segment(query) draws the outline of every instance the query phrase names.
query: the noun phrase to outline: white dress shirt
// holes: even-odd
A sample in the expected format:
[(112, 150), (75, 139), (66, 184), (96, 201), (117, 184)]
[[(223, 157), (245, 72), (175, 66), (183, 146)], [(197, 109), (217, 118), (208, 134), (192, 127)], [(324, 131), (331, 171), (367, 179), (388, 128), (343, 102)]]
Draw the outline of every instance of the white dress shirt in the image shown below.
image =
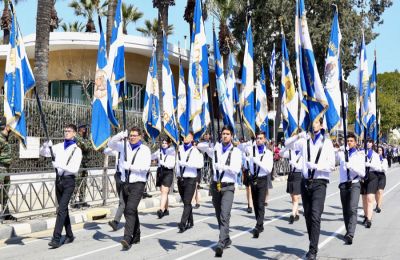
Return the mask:
[(289, 164), (292, 166), (291, 170), (292, 172), (294, 168), (294, 172), (302, 173), (303, 165), (304, 165), (303, 161), (303, 157), (301, 156), (300, 152), (297, 153), (293, 150), (287, 149), (286, 147), (282, 149), (281, 149), (279, 153), (280, 157), (289, 159)]
[[(68, 176), (69, 175), (76, 175), (79, 170), (82, 158), (82, 153), (80, 148), (75, 144), (73, 144), (64, 149), (64, 142), (51, 146), (55, 157), (55, 163), (59, 166), (58, 171), (58, 175)], [(40, 149), (40, 155), (46, 157), (51, 157), (50, 148), (46, 146), (42, 146)], [(70, 158), (71, 154), (73, 157)], [(73, 151), (73, 155), (72, 154)]]
[(367, 161), (366, 166), (370, 168), (370, 172), (377, 171), (377, 172), (381, 171), (382, 167), (382, 165), (380, 159), (379, 154), (374, 151), (373, 150), (371, 158), (368, 158), (367, 156)]
[(360, 178), (362, 178), (366, 175), (365, 168), (365, 155), (364, 151), (356, 151), (351, 154), (349, 152), (349, 160), (346, 164), (345, 161), (345, 156), (343, 151), (339, 151), (338, 150), (337, 155), (339, 158), (340, 166), (339, 170), (340, 176), (340, 183), (343, 183), (348, 181), (347, 173), (347, 169), (349, 169), (350, 181), (351, 179), (353, 184), (359, 182)]
[[(196, 178), (197, 176), (197, 169), (203, 168), (204, 166), (204, 159), (203, 154), (201, 154), (199, 150), (194, 146), (193, 146), (186, 151), (185, 152), (184, 145), (180, 145), (179, 148), (178, 159), (176, 165), (176, 173), (178, 177), (191, 178)], [(185, 169), (182, 176), (181, 169)]]
[[(258, 170), (258, 177), (261, 177), (266, 176), (272, 172), (273, 164), (273, 154), (264, 144), (264, 148), (263, 153), (260, 154), (257, 146), (255, 145), (253, 146), (247, 146), (246, 151), (246, 155), (248, 155), (246, 159), (249, 162), (248, 165), (250, 167), (250, 171), (251, 175), (255, 175), (255, 174)], [(253, 154), (253, 150), (254, 148), (255, 155)]]
[[(158, 162), (158, 167), (162, 166), (169, 169), (173, 169), (175, 167), (176, 159), (175, 161), (176, 155), (176, 153), (174, 147), (170, 147), (166, 150), (165, 154), (161, 151), (159, 149), (152, 154), (151, 156), (151, 160), (157, 160)], [(161, 158), (160, 156), (161, 153)]]

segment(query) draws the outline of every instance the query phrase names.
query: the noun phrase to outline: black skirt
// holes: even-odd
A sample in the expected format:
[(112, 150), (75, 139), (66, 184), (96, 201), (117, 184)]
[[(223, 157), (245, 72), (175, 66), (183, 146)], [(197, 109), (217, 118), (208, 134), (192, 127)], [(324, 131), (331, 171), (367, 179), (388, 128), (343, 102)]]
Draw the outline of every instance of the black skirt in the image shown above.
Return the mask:
[(156, 181), (156, 185), (157, 187), (161, 187), (161, 185), (165, 187), (171, 187), (173, 180), (173, 171), (174, 170), (163, 167), (158, 167), (157, 170)]
[(287, 180), (287, 187), (286, 192), (290, 194), (296, 195), (300, 195), (301, 193), (301, 189), (302, 173), (300, 172), (293, 172), (295, 173), (290, 173)]
[(374, 194), (377, 192), (378, 188), (378, 177), (376, 172), (370, 171), (369, 173), (368, 171), (366, 178), (361, 183), (361, 190), (360, 194), (363, 195), (370, 194)]
[(376, 174), (378, 178), (378, 189), (384, 190), (383, 189), (385, 188), (386, 184), (386, 176), (384, 172), (376, 172)]

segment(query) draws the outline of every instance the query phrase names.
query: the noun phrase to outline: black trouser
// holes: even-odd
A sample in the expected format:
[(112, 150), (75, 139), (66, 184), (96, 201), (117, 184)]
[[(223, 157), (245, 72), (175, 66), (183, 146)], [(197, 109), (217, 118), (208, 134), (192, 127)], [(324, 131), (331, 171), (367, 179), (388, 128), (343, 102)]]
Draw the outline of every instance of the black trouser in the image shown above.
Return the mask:
[(211, 186), (212, 198), (213, 206), (214, 206), (218, 223), (220, 232), (219, 236), (219, 240), (218, 244), (225, 248), (225, 244), (229, 238), (229, 226), (232, 206), (233, 202), (235, 186), (232, 184), (227, 185), (223, 182), (221, 191), (218, 191), (216, 187), (216, 182), (212, 182)]
[(343, 214), (346, 230), (346, 234), (350, 235), (354, 238), (354, 235), (357, 223), (357, 209), (359, 201), (360, 193), (360, 182), (350, 184), (348, 183), (342, 183), (339, 185)]
[(264, 205), (267, 192), (268, 188), (268, 181), (267, 176), (262, 176), (264, 177), (258, 177), (255, 185), (253, 181), (251, 183), (251, 193), (253, 202), (253, 206), (255, 214), (256, 220), (256, 227), (259, 231), (263, 228), (265, 212), (265, 205)]
[(192, 206), (191, 202), (195, 192), (196, 186), (196, 177), (192, 178), (183, 178), (183, 184), (181, 194), (184, 206), (180, 224), (183, 226), (185, 226), (189, 219), (193, 222), (193, 219)]
[(134, 183), (126, 183), (122, 185), (123, 190), (122, 195), (123, 193), (123, 198), (126, 206), (124, 211), (125, 221), (126, 219), (124, 234), (124, 240), (131, 244), (133, 238), (140, 230), (140, 225), (138, 213), (138, 206), (143, 195), (146, 182), (136, 182)]
[(318, 244), (320, 232), (321, 215), (324, 209), (324, 205), (326, 194), (326, 188), (328, 181), (326, 180), (319, 180), (315, 179), (310, 182), (303, 178), (302, 182), (301, 193), (307, 229), (308, 234), (310, 243), (309, 248), (310, 252), (317, 254), (318, 248)]
[(56, 242), (60, 241), (63, 227), (65, 227), (66, 232), (66, 236), (73, 237), (70, 219), (69, 216), (68, 205), (75, 188), (75, 176), (65, 176), (61, 177), (57, 176), (55, 186), (56, 184), (56, 198), (58, 203), (57, 216), (54, 230), (53, 234), (53, 238)]

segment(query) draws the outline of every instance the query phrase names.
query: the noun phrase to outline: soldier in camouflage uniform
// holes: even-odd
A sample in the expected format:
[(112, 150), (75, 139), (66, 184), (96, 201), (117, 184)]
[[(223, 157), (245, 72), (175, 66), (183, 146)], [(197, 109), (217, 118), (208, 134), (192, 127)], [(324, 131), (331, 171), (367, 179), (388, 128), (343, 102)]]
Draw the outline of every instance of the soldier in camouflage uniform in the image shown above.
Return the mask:
[[(6, 125), (6, 118), (2, 117), (0, 121), (0, 174), (5, 174), (9, 172), (9, 170), (12, 158), (11, 155), (11, 148), (8, 142), (8, 138), (10, 130), (9, 126)], [(7, 204), (8, 200), (8, 193), (10, 186), (10, 176), (0, 176), (0, 201), (1, 207), (0, 216), (0, 220), (16, 220), (16, 218), (10, 214), (9, 209)]]
[[(81, 125), (78, 129), (78, 134), (75, 138), (78, 146), (82, 151), (82, 159), (81, 168), (88, 168), (89, 154), (90, 150), (92, 147), (90, 140), (88, 138), (87, 125)], [(88, 171), (83, 169), (78, 175), (76, 179), (75, 197), (74, 195), (73, 198), (79, 197), (79, 201), (75, 202), (73, 200), (74, 205), (73, 206), (74, 208), (89, 207), (85, 199), (87, 185), (87, 181)]]

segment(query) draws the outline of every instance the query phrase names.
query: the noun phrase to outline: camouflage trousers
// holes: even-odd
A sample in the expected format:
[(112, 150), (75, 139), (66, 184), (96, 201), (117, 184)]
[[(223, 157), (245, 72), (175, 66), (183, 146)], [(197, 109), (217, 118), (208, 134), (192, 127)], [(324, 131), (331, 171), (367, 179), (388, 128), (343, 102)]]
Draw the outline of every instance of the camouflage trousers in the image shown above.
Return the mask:
[(10, 176), (3, 176), (5, 177), (0, 177), (0, 201), (1, 207), (0, 216), (2, 212), (4, 212), (7, 207), (7, 203), (9, 198), (8, 195), (8, 194), (10, 187)]
[(72, 195), (72, 199), (71, 203), (73, 204), (76, 202), (73, 200), (77, 200), (78, 197), (78, 203), (82, 203), (86, 202), (86, 198), (87, 180), (88, 172), (85, 170), (78, 174), (77, 178), (75, 178), (75, 189), (73, 197)]

